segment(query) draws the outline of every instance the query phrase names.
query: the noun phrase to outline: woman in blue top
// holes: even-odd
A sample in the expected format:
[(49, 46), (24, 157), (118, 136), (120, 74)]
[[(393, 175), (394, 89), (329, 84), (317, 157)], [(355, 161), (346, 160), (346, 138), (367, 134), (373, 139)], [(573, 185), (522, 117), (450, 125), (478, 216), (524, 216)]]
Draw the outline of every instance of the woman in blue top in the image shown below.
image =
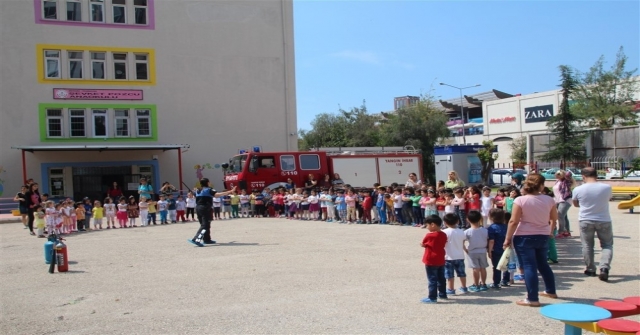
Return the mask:
[(151, 195), (153, 192), (153, 187), (147, 183), (147, 182), (146, 178), (142, 177), (144, 178), (140, 178), (140, 183), (138, 191), (140, 197), (144, 196), (147, 199), (152, 199)]

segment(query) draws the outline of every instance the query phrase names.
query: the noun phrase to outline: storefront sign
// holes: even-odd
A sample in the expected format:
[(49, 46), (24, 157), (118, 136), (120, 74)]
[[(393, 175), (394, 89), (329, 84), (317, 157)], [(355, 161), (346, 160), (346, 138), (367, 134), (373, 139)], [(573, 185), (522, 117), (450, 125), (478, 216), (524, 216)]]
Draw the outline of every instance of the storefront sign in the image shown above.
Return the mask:
[(141, 90), (106, 89), (77, 89), (55, 88), (53, 90), (53, 99), (74, 100), (143, 100), (143, 91)]
[(516, 117), (505, 117), (501, 118), (493, 118), (489, 120), (489, 123), (492, 124), (498, 124), (503, 123), (514, 122), (516, 121)]
[(546, 105), (542, 106), (529, 107), (524, 109), (524, 113), (525, 123), (530, 123), (547, 121), (554, 115), (553, 110), (553, 105)]

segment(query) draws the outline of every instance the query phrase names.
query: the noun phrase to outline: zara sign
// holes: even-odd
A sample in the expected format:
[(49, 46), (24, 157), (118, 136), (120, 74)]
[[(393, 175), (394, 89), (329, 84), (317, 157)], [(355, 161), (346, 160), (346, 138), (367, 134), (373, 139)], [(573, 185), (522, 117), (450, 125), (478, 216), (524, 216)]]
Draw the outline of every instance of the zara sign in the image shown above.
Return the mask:
[(541, 106), (528, 107), (524, 109), (524, 115), (525, 123), (530, 123), (547, 121), (554, 115), (553, 110), (553, 105), (545, 105)]

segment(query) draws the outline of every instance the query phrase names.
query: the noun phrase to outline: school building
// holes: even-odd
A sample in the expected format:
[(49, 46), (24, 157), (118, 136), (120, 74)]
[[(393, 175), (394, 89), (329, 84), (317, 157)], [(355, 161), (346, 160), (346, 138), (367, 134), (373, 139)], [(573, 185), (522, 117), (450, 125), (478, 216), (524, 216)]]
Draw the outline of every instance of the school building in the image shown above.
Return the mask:
[(296, 116), (292, 0), (226, 1), (165, 0), (0, 0), (0, 83), (0, 197), (13, 197), (25, 179), (32, 178), (40, 184), (41, 192), (60, 197), (102, 197), (113, 182), (118, 182), (126, 193), (136, 193), (139, 177), (148, 176), (157, 191), (161, 182), (168, 181), (177, 187), (182, 183), (192, 188), (200, 177), (210, 177), (215, 187), (222, 188), (222, 173), (220, 165), (243, 149), (259, 146), (262, 150), (281, 151), (297, 150), (297, 123)]

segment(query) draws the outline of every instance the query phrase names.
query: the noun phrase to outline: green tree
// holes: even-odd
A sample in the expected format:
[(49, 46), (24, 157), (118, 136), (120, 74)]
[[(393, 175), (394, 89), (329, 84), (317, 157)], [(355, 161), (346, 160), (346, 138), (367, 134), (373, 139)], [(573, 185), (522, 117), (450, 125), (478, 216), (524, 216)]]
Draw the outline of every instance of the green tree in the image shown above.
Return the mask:
[(572, 96), (575, 112), (589, 127), (610, 128), (617, 123), (624, 125), (635, 125), (638, 121), (637, 116), (633, 111), (633, 101), (634, 95), (638, 88), (638, 81), (634, 76), (638, 69), (627, 70), (628, 57), (624, 53), (623, 47), (620, 47), (614, 64), (608, 70), (604, 68), (605, 59), (602, 55), (595, 64), (585, 73), (578, 73), (576, 86)]
[(494, 152), (496, 148), (492, 140), (486, 140), (482, 142), (483, 148), (479, 149), (477, 155), (481, 163), (481, 178), (485, 183), (489, 181), (490, 173), (494, 165), (495, 161), (498, 157), (498, 154)]
[(570, 107), (569, 102), (575, 89), (578, 84), (574, 76), (573, 70), (567, 66), (563, 65), (559, 67), (561, 74), (562, 100), (559, 113), (553, 116), (547, 123), (549, 129), (553, 136), (548, 145), (549, 151), (540, 157), (541, 160), (549, 162), (552, 161), (560, 161), (561, 167), (565, 167), (567, 162), (581, 162), (586, 160), (587, 156), (584, 148), (586, 133), (580, 131), (577, 124), (578, 118)]
[(512, 151), (510, 158), (512, 159), (514, 166), (520, 167), (525, 165), (527, 161), (527, 138), (521, 135), (520, 137), (513, 139), (509, 145)]

